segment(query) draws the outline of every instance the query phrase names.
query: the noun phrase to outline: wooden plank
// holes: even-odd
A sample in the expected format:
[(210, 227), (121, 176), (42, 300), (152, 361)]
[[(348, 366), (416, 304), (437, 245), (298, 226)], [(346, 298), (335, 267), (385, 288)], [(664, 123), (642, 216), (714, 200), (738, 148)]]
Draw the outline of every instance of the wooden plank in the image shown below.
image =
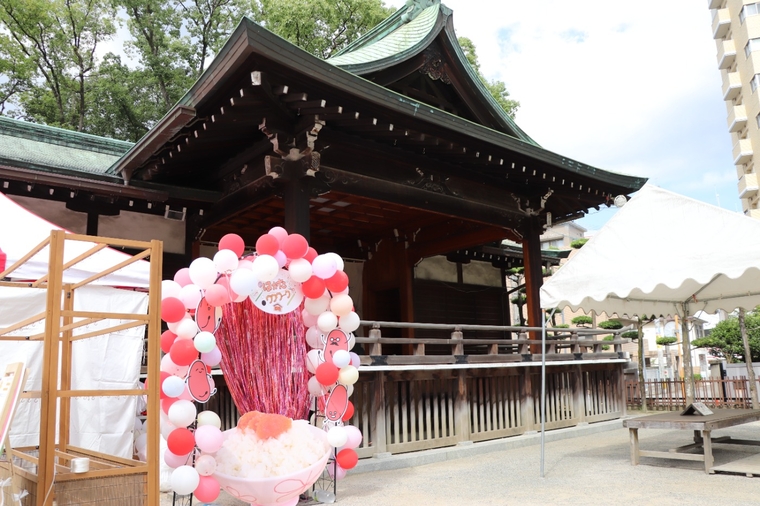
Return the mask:
[(103, 312), (99, 312), (76, 310), (65, 310), (60, 313), (63, 317), (70, 316), (76, 318), (91, 318), (99, 320), (108, 319), (134, 320), (136, 321), (147, 322), (151, 319), (150, 315), (123, 313)]
[(152, 240), (150, 244), (150, 285), (148, 313), (150, 317), (148, 328), (148, 376), (149, 384), (147, 404), (148, 414), (146, 422), (147, 427), (148, 483), (148, 506), (158, 506), (160, 500), (159, 477), (159, 464), (160, 454), (159, 445), (160, 433), (159, 426), (160, 404), (159, 393), (160, 383), (159, 379), (160, 371), (160, 345), (161, 323), (160, 317), (162, 273), (163, 263), (163, 242), (158, 240)]
[(640, 450), (639, 455), (643, 457), (661, 458), (679, 460), (698, 461), (702, 462), (705, 461), (705, 456), (701, 454), (694, 454), (674, 453), (663, 451)]
[[(62, 269), (65, 271), (83, 260), (104, 249), (108, 247), (106, 244), (96, 244), (95, 246), (71, 260), (63, 265)], [(46, 274), (30, 285), (36, 288), (47, 281), (48, 275)]]
[[(60, 331), (62, 335), (61, 350), (62, 354), (61, 359), (61, 377), (60, 390), (70, 390), (72, 383), (72, 329), (70, 328), (73, 319), (64, 315)], [(70, 430), (71, 402), (70, 398), (62, 398), (59, 402), (59, 449), (65, 452), (70, 440)], [(75, 292), (71, 289), (71, 285), (64, 285), (64, 310), (73, 310), (74, 304)]]
[(73, 285), (74, 289), (81, 287), (106, 276), (151, 255), (151, 250), (149, 249), (137, 254), (105, 270), (91, 276)]
[(68, 451), (71, 454), (78, 454), (100, 460), (112, 462), (127, 467), (132, 467), (145, 465), (145, 463), (143, 462), (131, 459), (120, 457), (82, 448), (81, 447), (69, 446)]
[(22, 321), (8, 327), (0, 329), (0, 337), (6, 334), (14, 331), (36, 322), (43, 320), (46, 315), (45, 311), (36, 315), (30, 317)]
[(4, 271), (0, 273), (0, 279), (7, 277), (18, 268), (24, 264), (43, 249), (50, 243), (50, 237), (47, 237), (31, 250), (26, 254), (9, 267), (7, 267)]
[(147, 394), (145, 389), (109, 389), (107, 390), (62, 390), (58, 391), (58, 397), (65, 399), (75, 397), (102, 397), (125, 396), (139, 396)]
[(95, 331), (75, 336), (70, 340), (76, 341), (90, 338), (106, 334), (115, 333), (124, 330), (140, 326), (145, 325), (145, 323), (141, 321), (134, 321)]
[(99, 236), (93, 236), (78, 234), (66, 234), (66, 240), (69, 240), (85, 242), (93, 242), (104, 243), (109, 246), (116, 247), (122, 247), (137, 250), (142, 250), (149, 249), (153, 246), (151, 242), (115, 238)]
[(148, 465), (144, 463), (141, 464), (143, 465), (135, 467), (93, 470), (83, 473), (60, 473), (56, 475), (56, 481), (59, 482), (73, 481), (86, 479), (112, 477), (139, 474), (147, 474)]

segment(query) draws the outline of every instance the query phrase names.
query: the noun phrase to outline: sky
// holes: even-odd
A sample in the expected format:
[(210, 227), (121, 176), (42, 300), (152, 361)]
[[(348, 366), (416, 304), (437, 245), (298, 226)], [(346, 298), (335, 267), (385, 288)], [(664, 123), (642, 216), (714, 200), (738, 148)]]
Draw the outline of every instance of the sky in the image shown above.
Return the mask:
[[(733, 211), (741, 212), (725, 105), (711, 27), (711, 14), (706, 1), (672, 0), (661, 2), (626, 2), (613, 8), (608, 0), (543, 0), (539, 2), (520, 0), (442, 0), (452, 11), (456, 33), (474, 41), (482, 70), (487, 78), (504, 81), (512, 97), (520, 102), (515, 122), (545, 149), (605, 170), (648, 178), (652, 184)], [(613, 208), (593, 211), (577, 222), (591, 231), (599, 229), (614, 213)], [(402, 7), (406, 0), (385, 0), (386, 5)]]

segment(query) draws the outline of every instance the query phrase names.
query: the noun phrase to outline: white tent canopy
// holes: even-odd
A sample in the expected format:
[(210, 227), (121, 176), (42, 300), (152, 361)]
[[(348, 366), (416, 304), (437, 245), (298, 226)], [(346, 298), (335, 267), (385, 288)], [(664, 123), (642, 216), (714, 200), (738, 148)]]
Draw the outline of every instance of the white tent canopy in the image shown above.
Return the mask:
[(710, 314), (719, 309), (752, 308), (760, 304), (760, 221), (647, 184), (616, 213), (604, 227), (541, 287), (540, 298), (542, 308), (565, 307), (624, 315), (681, 314), (683, 306), (693, 314), (700, 309)]
[[(44, 240), (50, 236), (50, 231), (62, 228), (41, 218), (15, 203), (0, 192), (0, 248), (7, 256), (6, 267), (10, 267)], [(110, 248), (105, 248), (64, 272), (64, 283), (74, 283), (86, 279), (91, 275), (129, 259), (131, 256)], [(149, 263), (145, 261), (138, 261), (94, 282), (101, 285), (129, 287), (149, 287)], [(45, 247), (22, 266), (11, 274), (12, 278), (21, 280), (38, 279), (48, 273), (49, 248)], [(64, 256), (64, 264), (94, 247), (94, 243), (74, 241), (66, 241)]]

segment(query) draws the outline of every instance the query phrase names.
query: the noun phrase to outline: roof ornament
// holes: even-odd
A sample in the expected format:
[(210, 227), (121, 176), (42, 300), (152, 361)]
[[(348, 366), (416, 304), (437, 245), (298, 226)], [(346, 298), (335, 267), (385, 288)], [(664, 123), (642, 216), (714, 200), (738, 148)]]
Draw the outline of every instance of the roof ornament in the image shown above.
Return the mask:
[(406, 11), (401, 17), (401, 21), (404, 23), (408, 23), (415, 19), (417, 15), (425, 9), (432, 6), (440, 4), (440, 0), (407, 0), (407, 1), (404, 7)]
[(544, 196), (540, 198), (540, 207), (537, 209), (530, 207), (530, 199), (526, 198), (525, 201), (525, 207), (523, 208), (522, 202), (522, 198), (512, 193), (512, 197), (517, 204), (517, 207), (520, 212), (527, 216), (538, 216), (544, 209), (547, 199), (553, 194), (553, 190), (550, 188)]

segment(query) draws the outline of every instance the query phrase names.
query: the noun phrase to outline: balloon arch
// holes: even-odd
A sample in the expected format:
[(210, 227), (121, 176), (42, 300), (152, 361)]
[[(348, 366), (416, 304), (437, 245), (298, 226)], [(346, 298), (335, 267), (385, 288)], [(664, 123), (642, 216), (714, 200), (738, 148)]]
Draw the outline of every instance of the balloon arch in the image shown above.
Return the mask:
[[(161, 433), (168, 445), (163, 459), (172, 468), (171, 487), (178, 494), (194, 493), (201, 502), (213, 502), (220, 494), (220, 485), (215, 476), (219, 451), (225, 439), (219, 415), (209, 410), (198, 412), (195, 403), (206, 403), (216, 390), (210, 368), (221, 364), (222, 369), (234, 369), (236, 360), (246, 359), (225, 345), (239, 345), (251, 336), (225, 327), (223, 320), (237, 308), (253, 307), (267, 315), (283, 315), (296, 319), (306, 345), (298, 356), (308, 372), (306, 403), (316, 407), (336, 462), (327, 467), (332, 478), (341, 479), (358, 461), (356, 449), (363, 439), (359, 429), (345, 424), (353, 415), (354, 407), (349, 399), (358, 376), (359, 356), (351, 351), (355, 341), (353, 333), (361, 324), (348, 289), (349, 281), (342, 258), (334, 253), (317, 254), (304, 237), (276, 226), (256, 240), (254, 253), (244, 256), (245, 244), (240, 236), (231, 233), (222, 238), (213, 259), (201, 257), (176, 273), (173, 279), (162, 281), (161, 318), (169, 327), (161, 336), (161, 348), (164, 353), (161, 363)], [(272, 392), (251, 392), (249, 388), (239, 388), (235, 405), (247, 405), (243, 397), (272, 395)], [(294, 399), (284, 399), (286, 403), (297, 416), (304, 412)], [(261, 339), (286, 339), (292, 337), (293, 328), (289, 327), (292, 336), (268, 332)], [(280, 385), (269, 385), (280, 392)], [(265, 368), (273, 364), (259, 364)]]

